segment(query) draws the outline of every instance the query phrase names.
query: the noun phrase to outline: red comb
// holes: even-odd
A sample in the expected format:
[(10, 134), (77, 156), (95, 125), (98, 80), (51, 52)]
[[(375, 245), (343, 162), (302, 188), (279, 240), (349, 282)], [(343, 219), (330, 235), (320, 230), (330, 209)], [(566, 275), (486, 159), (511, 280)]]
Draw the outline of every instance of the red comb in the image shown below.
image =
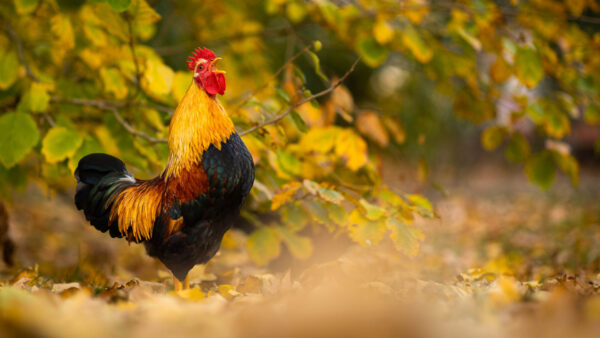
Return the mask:
[(195, 70), (195, 67), (198, 60), (201, 59), (211, 60), (215, 58), (215, 54), (212, 51), (205, 47), (204, 48), (198, 47), (192, 52), (192, 56), (189, 57), (190, 61), (187, 61), (188, 68), (193, 71)]

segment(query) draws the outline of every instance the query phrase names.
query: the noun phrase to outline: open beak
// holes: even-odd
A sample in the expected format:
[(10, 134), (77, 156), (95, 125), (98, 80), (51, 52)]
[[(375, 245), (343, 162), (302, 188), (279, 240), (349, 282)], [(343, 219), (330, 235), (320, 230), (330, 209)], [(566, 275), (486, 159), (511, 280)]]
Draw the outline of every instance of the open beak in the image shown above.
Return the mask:
[(212, 60), (209, 66), (212, 72), (214, 73), (221, 74), (225, 74), (226, 72), (222, 70), (217, 70), (216, 67), (216, 63), (223, 58), (219, 57), (216, 57), (216, 58)]

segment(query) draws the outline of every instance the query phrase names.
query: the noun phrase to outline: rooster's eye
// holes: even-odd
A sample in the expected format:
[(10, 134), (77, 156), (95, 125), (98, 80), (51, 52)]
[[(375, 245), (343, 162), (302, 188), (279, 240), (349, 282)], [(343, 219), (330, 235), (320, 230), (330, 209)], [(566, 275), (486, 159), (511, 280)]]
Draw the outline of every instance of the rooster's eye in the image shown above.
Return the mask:
[(203, 70), (204, 66), (202, 65), (201, 64), (198, 68), (198, 70)]

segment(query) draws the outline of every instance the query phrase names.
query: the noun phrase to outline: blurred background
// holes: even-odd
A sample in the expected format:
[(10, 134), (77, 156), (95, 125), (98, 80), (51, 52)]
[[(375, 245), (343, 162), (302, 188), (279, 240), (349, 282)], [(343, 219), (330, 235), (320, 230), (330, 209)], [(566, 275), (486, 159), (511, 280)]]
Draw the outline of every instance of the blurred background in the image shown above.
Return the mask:
[[(5, 263), (0, 263), (0, 319), (9, 335), (78, 336), (86, 326), (97, 328), (98, 335), (157, 335), (161, 332), (195, 333), (200, 327), (215, 336), (267, 335), (443, 336), (458, 332), (468, 336), (526, 336), (543, 328), (556, 337), (593, 335), (600, 319), (600, 106), (600, 3), (594, 0), (334, 1), (325, 0), (209, 1), (97, 0), (82, 1), (16, 0), (0, 3), (0, 199), (0, 241)], [(219, 254), (206, 265), (191, 270), (193, 293), (173, 294), (168, 270), (145, 254), (143, 246), (114, 239), (90, 227), (73, 205), (75, 167), (80, 158), (92, 152), (105, 152), (121, 158), (136, 177), (147, 179), (160, 173), (166, 162), (168, 126), (174, 109), (193, 78), (184, 61), (201, 45), (223, 58), (218, 67), (227, 71), (227, 92), (219, 98), (254, 157), (257, 180), (239, 219), (225, 237)], [(315, 307), (323, 310), (310, 318), (314, 331), (297, 320), (271, 327), (269, 316), (283, 313), (292, 318), (307, 317)], [(57, 309), (82, 320), (76, 325), (45, 319)], [(97, 314), (96, 320), (84, 320), (82, 312)], [(431, 330), (418, 321), (438, 323)], [(325, 94), (301, 105), (303, 100), (320, 93)], [(286, 111), (280, 122), (269, 121)]]

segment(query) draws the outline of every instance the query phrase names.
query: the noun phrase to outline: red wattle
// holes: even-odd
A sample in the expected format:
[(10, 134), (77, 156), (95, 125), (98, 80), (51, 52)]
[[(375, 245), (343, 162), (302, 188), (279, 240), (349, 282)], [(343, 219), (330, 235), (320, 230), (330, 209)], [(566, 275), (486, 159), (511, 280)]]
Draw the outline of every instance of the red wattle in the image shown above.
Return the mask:
[(210, 73), (203, 81), (203, 85), (206, 91), (210, 95), (214, 95), (218, 94), (223, 95), (226, 87), (225, 82), (225, 78), (223, 74)]

